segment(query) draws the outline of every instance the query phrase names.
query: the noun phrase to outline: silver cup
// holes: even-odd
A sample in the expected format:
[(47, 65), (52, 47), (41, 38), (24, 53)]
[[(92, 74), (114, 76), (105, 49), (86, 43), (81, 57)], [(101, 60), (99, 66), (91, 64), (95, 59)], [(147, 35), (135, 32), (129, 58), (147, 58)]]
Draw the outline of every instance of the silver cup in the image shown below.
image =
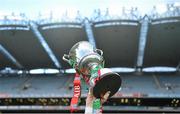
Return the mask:
[(111, 71), (110, 69), (104, 68), (103, 50), (102, 52), (102, 50), (94, 48), (89, 42), (85, 41), (81, 41), (77, 43), (70, 49), (68, 56), (67, 54), (64, 54), (63, 59), (65, 61), (69, 63), (78, 73), (82, 75), (87, 84), (93, 87), (93, 93), (95, 97), (99, 97), (102, 95), (100, 94), (104, 94), (108, 91), (111, 91), (110, 96), (114, 95), (119, 89), (121, 85), (121, 79), (119, 75), (119, 74), (116, 73)]

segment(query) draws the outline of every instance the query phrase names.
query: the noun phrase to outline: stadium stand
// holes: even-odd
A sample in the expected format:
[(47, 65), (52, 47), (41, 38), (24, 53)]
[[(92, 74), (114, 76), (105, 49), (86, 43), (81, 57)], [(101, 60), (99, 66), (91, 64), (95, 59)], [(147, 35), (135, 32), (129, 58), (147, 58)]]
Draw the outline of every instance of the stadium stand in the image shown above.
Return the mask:
[(53, 23), (41, 25), (39, 27), (40, 31), (49, 45), (52, 49), (55, 55), (58, 58), (59, 62), (64, 66), (61, 66), (65, 69), (66, 68), (70, 68), (70, 67), (67, 63), (62, 60), (62, 56), (65, 54), (68, 54), (68, 50), (76, 43), (79, 41), (87, 41), (87, 38), (84, 26), (80, 23), (67, 23), (63, 22), (65, 23)]
[(108, 21), (94, 22), (93, 25), (93, 31), (94, 33), (97, 46), (97, 48), (102, 49), (103, 49), (104, 52), (105, 64), (106, 67), (132, 67), (132, 68), (136, 66), (137, 55), (138, 49), (138, 45), (140, 29), (140, 24), (138, 21), (130, 20), (111, 20), (113, 21)]
[(14, 29), (16, 30), (6, 30), (0, 31), (0, 41), (2, 46), (8, 50), (22, 65), (24, 69), (41, 68), (45, 68), (49, 67), (50, 68), (54, 68), (53, 64), (47, 54), (43, 49), (40, 43), (34, 35), (31, 30), (18, 30)]
[(170, 18), (165, 18), (153, 20), (151, 22), (149, 25), (149, 29), (147, 37), (147, 44), (145, 50), (144, 62), (143, 66), (145, 67), (160, 66), (176, 67), (179, 65), (180, 55), (179, 51), (180, 47), (179, 43), (180, 41), (179, 37), (180, 35), (179, 30), (180, 32), (180, 18), (178, 17), (174, 17)]

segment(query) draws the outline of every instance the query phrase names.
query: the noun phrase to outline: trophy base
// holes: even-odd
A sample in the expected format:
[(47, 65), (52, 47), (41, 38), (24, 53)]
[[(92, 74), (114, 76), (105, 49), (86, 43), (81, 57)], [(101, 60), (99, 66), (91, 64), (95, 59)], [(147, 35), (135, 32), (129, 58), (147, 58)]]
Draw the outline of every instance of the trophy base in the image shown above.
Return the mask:
[(106, 73), (100, 76), (100, 80), (98, 81), (97, 82), (93, 88), (93, 93), (96, 98), (100, 98), (102, 96), (100, 95), (104, 95), (107, 91), (110, 91), (111, 92), (109, 96), (110, 97), (114, 95), (119, 89), (121, 85), (121, 78), (119, 74), (111, 72), (112, 73)]

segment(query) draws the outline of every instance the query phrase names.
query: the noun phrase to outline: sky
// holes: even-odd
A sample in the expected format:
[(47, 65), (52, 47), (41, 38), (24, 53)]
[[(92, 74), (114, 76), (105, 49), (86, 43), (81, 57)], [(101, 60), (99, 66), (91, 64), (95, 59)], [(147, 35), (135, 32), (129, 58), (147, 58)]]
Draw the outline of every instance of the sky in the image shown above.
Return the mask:
[(36, 16), (40, 13), (43, 15), (49, 14), (51, 11), (56, 15), (61, 15), (66, 11), (73, 16), (77, 13), (77, 10), (79, 10), (82, 16), (90, 16), (92, 13), (94, 9), (100, 9), (105, 11), (107, 7), (108, 9), (109, 7), (109, 11), (112, 13), (116, 14), (122, 11), (122, 7), (126, 7), (127, 9), (131, 7), (138, 7), (138, 8), (141, 13), (142, 14), (149, 13), (154, 5), (158, 5), (159, 7), (158, 11), (164, 12), (163, 11), (163, 4), (169, 3), (173, 3), (180, 4), (180, 0), (1, 0), (0, 9), (0, 15), (8, 15), (12, 13), (13, 12), (16, 14), (20, 13), (24, 13), (29, 16), (31, 17)]

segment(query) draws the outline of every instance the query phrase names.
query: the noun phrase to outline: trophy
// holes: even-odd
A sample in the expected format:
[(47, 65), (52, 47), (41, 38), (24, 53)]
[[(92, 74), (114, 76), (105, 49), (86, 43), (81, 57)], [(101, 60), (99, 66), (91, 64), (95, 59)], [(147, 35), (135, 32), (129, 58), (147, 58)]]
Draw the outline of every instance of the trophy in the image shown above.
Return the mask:
[(111, 71), (110, 69), (104, 67), (103, 51), (99, 49), (95, 49), (95, 47), (88, 42), (86, 41), (81, 41), (77, 43), (70, 49), (68, 56), (67, 54), (64, 54), (63, 59), (65, 61), (69, 63), (71, 67), (73, 67), (76, 71), (78, 73), (81, 75), (81, 79), (82, 77), (88, 85), (93, 88), (93, 94), (96, 98), (100, 98), (102, 94), (103, 95), (108, 91), (110, 91), (110, 93), (109, 97), (113, 96), (119, 89), (121, 85), (121, 78), (119, 74)]

